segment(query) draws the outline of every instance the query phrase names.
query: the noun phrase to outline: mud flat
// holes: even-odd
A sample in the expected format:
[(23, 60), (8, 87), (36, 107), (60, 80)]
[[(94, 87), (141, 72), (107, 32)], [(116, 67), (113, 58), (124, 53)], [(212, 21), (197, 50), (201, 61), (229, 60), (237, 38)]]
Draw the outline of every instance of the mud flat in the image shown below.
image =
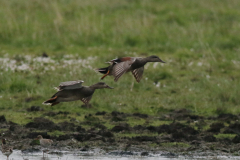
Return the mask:
[[(156, 155), (163, 157), (174, 157), (172, 158), (195, 156), (206, 157), (225, 156), (239, 156), (240, 144), (239, 146), (240, 138), (239, 134), (240, 130), (239, 115), (227, 114), (223, 114), (213, 117), (204, 117), (193, 114), (190, 110), (180, 109), (158, 116), (153, 116), (145, 114), (135, 113), (132, 114), (119, 112), (97, 112), (93, 115), (85, 115), (85, 120), (81, 122), (73, 120), (56, 123), (44, 117), (44, 115), (52, 116), (63, 115), (68, 115), (68, 112), (48, 112), (39, 117), (35, 118), (30, 122), (25, 125), (21, 125), (6, 120), (5, 116), (0, 116), (1, 137), (7, 138), (9, 144), (13, 146), (15, 151), (20, 151), (25, 154), (41, 153), (41, 147), (38, 141), (33, 139), (40, 135), (46, 138), (51, 138), (54, 142), (50, 154), (58, 154), (62, 155), (66, 152), (87, 154), (92, 153), (92, 155), (125, 156), (145, 156), (149, 157)], [(135, 125), (129, 122), (129, 118), (132, 120), (143, 120), (146, 122), (141, 125)], [(33, 108), (28, 111), (42, 112), (41, 108)]]

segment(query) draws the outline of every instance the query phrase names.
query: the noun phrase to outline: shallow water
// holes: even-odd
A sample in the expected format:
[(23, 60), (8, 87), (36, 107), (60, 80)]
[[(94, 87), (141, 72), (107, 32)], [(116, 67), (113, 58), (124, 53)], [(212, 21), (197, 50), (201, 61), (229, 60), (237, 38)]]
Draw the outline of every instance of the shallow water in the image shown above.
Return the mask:
[[(102, 154), (97, 154), (93, 152), (77, 152), (59, 151), (55, 151), (50, 154), (45, 154), (44, 158), (42, 152), (24, 153), (18, 150), (14, 150), (14, 152), (10, 155), (9, 160), (77, 160), (81, 159), (94, 160), (134, 160), (138, 159), (143, 160), (170, 160), (188, 160), (197, 159), (199, 160), (204, 159), (225, 160), (233, 160), (240, 159), (240, 157), (217, 156), (192, 157), (176, 156), (175, 157), (163, 156), (160, 154), (151, 155), (147, 156), (140, 156), (140, 153), (136, 153), (133, 155), (114, 155), (110, 153)], [(0, 160), (3, 160), (8, 159), (4, 155), (0, 153)]]

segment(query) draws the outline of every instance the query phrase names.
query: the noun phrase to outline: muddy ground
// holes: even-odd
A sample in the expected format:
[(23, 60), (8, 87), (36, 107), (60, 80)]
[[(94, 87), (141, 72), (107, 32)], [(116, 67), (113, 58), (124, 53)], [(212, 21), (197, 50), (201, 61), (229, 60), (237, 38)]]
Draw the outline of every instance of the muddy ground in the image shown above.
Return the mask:
[[(149, 116), (151, 115), (137, 113), (131, 114), (119, 112), (98, 112), (94, 115), (85, 115), (85, 121), (79, 122), (74, 119), (59, 123), (55, 123), (48, 119), (41, 117), (34, 118), (33, 121), (23, 126), (6, 120), (4, 115), (0, 116), (0, 137), (6, 138), (11, 145), (16, 149), (28, 152), (35, 151), (39, 151), (39, 141), (33, 139), (39, 135), (41, 135), (45, 138), (51, 138), (54, 142), (52, 147), (56, 149), (71, 150), (77, 149), (83, 151), (87, 151), (95, 148), (99, 148), (107, 152), (119, 150), (116, 154), (131, 154), (135, 151), (142, 152), (142, 155), (146, 156), (150, 153), (156, 153), (160, 151), (171, 156), (184, 155), (204, 155), (208, 156), (213, 155), (239, 155), (238, 151), (240, 150), (240, 124), (238, 121), (240, 115), (223, 114), (213, 117), (205, 117), (196, 115), (191, 112), (191, 110), (179, 109), (157, 116)], [(136, 125), (134, 126), (127, 123), (126, 118), (131, 117), (138, 119), (144, 119), (145, 121), (144, 125)], [(60, 114), (68, 116), (69, 112), (49, 112), (43, 114), (50, 116), (55, 116)], [(170, 122), (165, 124), (154, 126), (147, 122), (151, 122), (153, 120), (161, 122)], [(41, 108), (34, 108), (34, 106), (28, 109), (29, 112), (42, 112)], [(51, 135), (47, 133), (58, 131), (64, 134), (61, 135)], [(105, 126), (106, 122), (107, 121), (114, 126), (110, 128)], [(100, 117), (106, 121), (101, 121), (99, 117)], [(92, 127), (83, 127), (88, 125)]]

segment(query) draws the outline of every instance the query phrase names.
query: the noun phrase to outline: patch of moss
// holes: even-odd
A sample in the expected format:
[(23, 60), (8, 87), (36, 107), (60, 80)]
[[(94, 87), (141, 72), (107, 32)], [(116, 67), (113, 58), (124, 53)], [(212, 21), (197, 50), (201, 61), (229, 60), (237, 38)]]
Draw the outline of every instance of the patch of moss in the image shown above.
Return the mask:
[(131, 126), (139, 125), (143, 125), (145, 123), (145, 119), (144, 119), (137, 117), (128, 117), (127, 119), (127, 123)]
[(149, 123), (149, 125), (154, 126), (158, 126), (166, 124), (168, 125), (174, 121), (170, 121), (158, 120), (151, 120)]
[(232, 139), (237, 135), (235, 134), (223, 134), (219, 133), (219, 134), (213, 136), (216, 137), (218, 139), (222, 139), (227, 138)]
[(52, 132), (48, 132), (48, 133), (50, 136), (54, 136), (58, 137), (62, 135), (65, 135), (65, 133), (61, 131), (56, 130)]
[(38, 140), (34, 140), (30, 142), (30, 144), (31, 146), (36, 145), (40, 145), (40, 141)]
[(115, 133), (114, 135), (117, 137), (129, 137), (130, 138), (138, 136), (158, 136), (158, 134), (157, 133), (153, 133), (149, 132), (151, 133), (138, 133), (140, 134), (136, 133)]

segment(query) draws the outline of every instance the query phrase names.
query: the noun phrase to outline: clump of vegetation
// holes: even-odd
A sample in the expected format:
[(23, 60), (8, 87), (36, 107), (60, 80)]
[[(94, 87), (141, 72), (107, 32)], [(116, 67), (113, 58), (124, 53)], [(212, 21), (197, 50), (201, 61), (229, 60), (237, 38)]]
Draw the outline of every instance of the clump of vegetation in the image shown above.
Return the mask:
[(53, 136), (60, 137), (58, 136), (65, 135), (65, 133), (61, 131), (55, 130), (56, 131), (48, 132), (48, 135)]

